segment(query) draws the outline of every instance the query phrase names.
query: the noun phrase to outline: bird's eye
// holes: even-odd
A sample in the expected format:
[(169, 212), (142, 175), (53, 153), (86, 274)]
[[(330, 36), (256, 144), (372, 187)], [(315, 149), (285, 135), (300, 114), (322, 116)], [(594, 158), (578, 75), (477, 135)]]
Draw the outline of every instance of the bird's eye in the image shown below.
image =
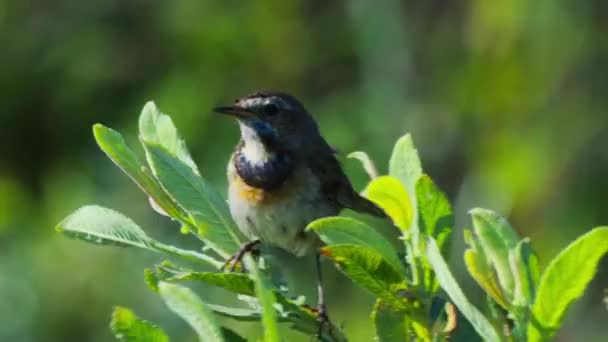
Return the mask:
[(276, 104), (272, 103), (269, 103), (264, 106), (264, 113), (269, 116), (273, 116), (277, 114), (279, 112), (279, 108)]

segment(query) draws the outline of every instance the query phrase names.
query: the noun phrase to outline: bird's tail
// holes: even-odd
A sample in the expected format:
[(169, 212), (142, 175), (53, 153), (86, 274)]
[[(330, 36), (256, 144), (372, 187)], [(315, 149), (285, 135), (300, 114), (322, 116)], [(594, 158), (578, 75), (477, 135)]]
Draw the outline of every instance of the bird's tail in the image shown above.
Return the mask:
[(384, 218), (389, 218), (385, 211), (373, 202), (362, 196), (356, 193), (352, 197), (350, 209), (363, 213), (369, 214), (377, 217)]

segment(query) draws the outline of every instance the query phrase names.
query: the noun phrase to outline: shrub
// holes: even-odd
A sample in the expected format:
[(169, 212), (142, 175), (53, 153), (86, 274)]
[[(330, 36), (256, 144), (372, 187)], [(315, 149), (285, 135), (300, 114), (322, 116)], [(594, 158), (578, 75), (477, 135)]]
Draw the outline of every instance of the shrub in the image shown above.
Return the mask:
[[(426, 341), (447, 340), (456, 328), (459, 317), (463, 316), (484, 340), (542, 341), (555, 334), (569, 305), (582, 294), (595, 273), (599, 260), (608, 250), (608, 227), (599, 227), (578, 238), (558, 254), (541, 273), (530, 239), (519, 237), (506, 220), (493, 211), (477, 208), (471, 210), (473, 231), (465, 230), (465, 240), (470, 247), (464, 252), (465, 264), (470, 274), (488, 296), (488, 315), (469, 302), (444, 259), (454, 225), (451, 205), (446, 197), (423, 170), (410, 135), (405, 135), (396, 143), (391, 156), (388, 175), (377, 176), (374, 165), (364, 152), (349, 155), (360, 160), (372, 179), (363, 193), (384, 209), (400, 232), (405, 254), (398, 252), (388, 240), (367, 224), (348, 217), (327, 217), (310, 223), (307, 229), (317, 233), (325, 244), (322, 251), (345, 275), (377, 299), (371, 314), (378, 341), (402, 341), (414, 338)], [(201, 175), (169, 116), (159, 112), (153, 102), (145, 104), (139, 120), (139, 137), (144, 149), (147, 163), (142, 162), (127, 145), (119, 133), (100, 124), (94, 125), (93, 132), (99, 146), (149, 197), (153, 209), (182, 224), (183, 229), (203, 242), (203, 251), (186, 250), (154, 240), (133, 221), (115, 210), (92, 205), (82, 207), (59, 223), (56, 229), (67, 236), (96, 244), (143, 248), (200, 264), (201, 269), (191, 269), (165, 261), (144, 272), (147, 284), (160, 295), (170, 309), (191, 325), (202, 341), (239, 341), (244, 339), (234, 332), (217, 325), (215, 315), (246, 321), (262, 321), (265, 341), (280, 341), (277, 324), (289, 323), (292, 328), (309, 335), (316, 334), (318, 322), (314, 311), (297, 299), (287, 298), (285, 289), (271, 282), (270, 269), (263, 256), (257, 260), (248, 255), (243, 260), (248, 273), (222, 273), (222, 266), (245, 240), (231, 219), (226, 202)], [(117, 307), (113, 313), (111, 327), (117, 339), (123, 341), (169, 341), (161, 327), (140, 319), (130, 309)], [(247, 306), (238, 308), (203, 302), (191, 289), (178, 284), (185, 280), (194, 280), (222, 288), (235, 294)], [(318, 338), (327, 341), (346, 341), (348, 337), (336, 326), (332, 326)]]

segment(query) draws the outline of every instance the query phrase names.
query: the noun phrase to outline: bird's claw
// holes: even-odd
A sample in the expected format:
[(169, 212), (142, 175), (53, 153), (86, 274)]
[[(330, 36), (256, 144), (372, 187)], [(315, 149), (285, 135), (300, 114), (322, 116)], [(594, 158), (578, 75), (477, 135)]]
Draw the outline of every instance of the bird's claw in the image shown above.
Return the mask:
[(256, 247), (262, 242), (256, 239), (257, 240), (252, 240), (244, 243), (236, 253), (225, 261), (221, 268), (222, 271), (229, 270), (229, 272), (235, 272), (237, 267), (241, 262), (246, 253), (250, 253), (254, 252)]

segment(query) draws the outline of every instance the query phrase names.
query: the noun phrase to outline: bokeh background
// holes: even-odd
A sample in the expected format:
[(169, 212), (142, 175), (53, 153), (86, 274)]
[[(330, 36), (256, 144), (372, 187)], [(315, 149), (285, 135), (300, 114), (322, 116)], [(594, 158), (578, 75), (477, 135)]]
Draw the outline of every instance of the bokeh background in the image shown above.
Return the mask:
[[(194, 335), (144, 284), (142, 270), (163, 257), (132, 249), (103, 248), (65, 239), (52, 231), (55, 224), (82, 204), (96, 203), (117, 209), (133, 218), (156, 238), (196, 249), (196, 243), (150, 209), (146, 197), (96, 148), (91, 132), (92, 123), (101, 122), (122, 132), (136, 148), (136, 121), (142, 105), (151, 98), (176, 121), (204, 175), (222, 190), (225, 186), (225, 166), (238, 134), (235, 123), (211, 113), (210, 108), (260, 88), (284, 90), (300, 98), (317, 118), (327, 139), (342, 151), (366, 150), (384, 172), (392, 146), (401, 134), (412, 132), (426, 170), (454, 200), (458, 222), (450, 260), (468, 293), (480, 293), (462, 267), (462, 229), (471, 225), (466, 210), (479, 205), (507, 215), (520, 234), (532, 238), (544, 264), (572, 239), (597, 225), (608, 223), (608, 2), (601, 0), (398, 1), (394, 0), (292, 1), (152, 1), (0, 0), (0, 329), (0, 341), (112, 341), (108, 325), (112, 305), (124, 305), (165, 328), (175, 341), (194, 341)], [(583, 299), (571, 308), (556, 341), (605, 341), (608, 336), (608, 313), (602, 302), (602, 289), (608, 287), (606, 259)], [(326, 263), (330, 311), (356, 341), (370, 341), (374, 332), (368, 318), (372, 300)], [(293, 287), (314, 299), (310, 262), (292, 263), (287, 275)], [(356, 161), (344, 160), (345, 168), (358, 188), (365, 186), (366, 176)], [(260, 334), (258, 325), (250, 324), (238, 328), (252, 339)], [(202, 297), (212, 298), (212, 289), (199, 288)], [(307, 341), (311, 338), (295, 334), (289, 339)]]

